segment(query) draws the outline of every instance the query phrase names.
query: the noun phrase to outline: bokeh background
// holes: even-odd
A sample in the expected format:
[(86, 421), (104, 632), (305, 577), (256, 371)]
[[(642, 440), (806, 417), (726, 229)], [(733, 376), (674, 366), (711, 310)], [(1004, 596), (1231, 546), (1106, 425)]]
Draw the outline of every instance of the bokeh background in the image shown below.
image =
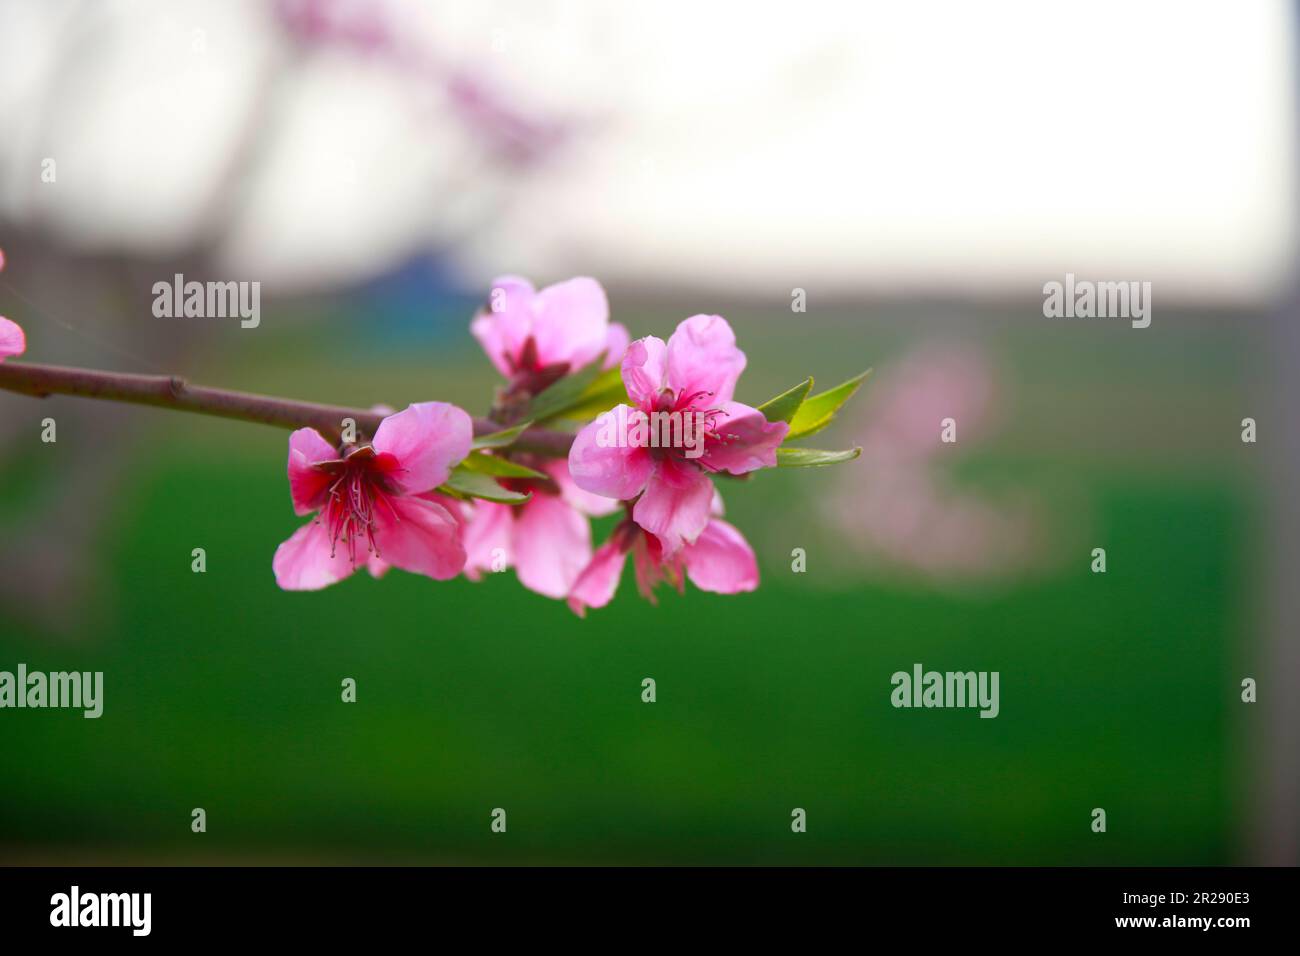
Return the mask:
[[(752, 595), (667, 594), (652, 608), (631, 587), (583, 621), (501, 573), (478, 584), (360, 576), (319, 594), (280, 593), (269, 570), (274, 547), (297, 527), (285, 485), (283, 432), (160, 411), (0, 394), (0, 669), (104, 670), (106, 712), (0, 711), (0, 863), (435, 863), (1200, 864), (1297, 862), (1300, 660), (1297, 388), (1300, 348), (1294, 278), (1296, 12), (1286, 3), (746, 4), (199, 2), (11, 2), (0, 4), (0, 311), (28, 329), (28, 360), (182, 376), (202, 383), (356, 406), (447, 399), (481, 415), (498, 381), (467, 329), (492, 275), (597, 276), (632, 335), (665, 335), (687, 314), (725, 314), (750, 358), (737, 398), (756, 404), (811, 374), (826, 387), (872, 366), (869, 382), (818, 446), (863, 445), (862, 459), (834, 469), (769, 471), (725, 487), (729, 515), (757, 549), (764, 581)], [(929, 669), (1000, 671), (1001, 715), (892, 709), (889, 676), (919, 661)], [(1153, 324), (1043, 318), (1041, 287), (1064, 276), (1153, 282)], [(174, 275), (262, 283), (262, 324), (154, 318), (151, 286)], [(942, 418), (958, 420), (958, 443), (938, 442)], [(492, 808), (508, 810), (508, 834), (489, 832)], [(1258, 680), (1259, 703), (1240, 702), (1242, 678)], [(342, 678), (358, 681), (358, 703), (339, 702)], [(39, 441), (44, 416), (58, 420), (58, 443)], [(1092, 548), (1107, 549), (1107, 574), (1090, 573)], [(190, 833), (191, 808), (207, 810), (208, 832)], [(808, 833), (791, 833), (792, 808), (807, 809)], [(1258, 420), (1259, 442), (1241, 443), (1245, 416)], [(1090, 831), (1092, 808), (1107, 809), (1108, 832)], [(658, 702), (641, 703), (642, 678), (657, 680)], [(194, 547), (208, 552), (205, 575), (189, 568)], [(806, 549), (807, 572), (791, 572), (792, 549)]]

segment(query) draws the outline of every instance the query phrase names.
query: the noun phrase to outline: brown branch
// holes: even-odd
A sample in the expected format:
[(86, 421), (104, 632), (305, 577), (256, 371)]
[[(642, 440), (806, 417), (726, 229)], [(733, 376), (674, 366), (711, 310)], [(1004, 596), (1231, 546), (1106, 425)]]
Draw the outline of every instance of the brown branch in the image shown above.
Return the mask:
[[(59, 394), (151, 406), (287, 428), (312, 427), (337, 444), (344, 419), (354, 419), (359, 432), (372, 435), (385, 416), (369, 410), (306, 402), (189, 384), (182, 378), (109, 372), (81, 368), (10, 362), (0, 363), (0, 389), (39, 398)], [(563, 432), (534, 428), (523, 432), (510, 448), (551, 457), (566, 457), (574, 436)], [(501, 430), (502, 426), (487, 419), (474, 419), (475, 435), (483, 435)]]

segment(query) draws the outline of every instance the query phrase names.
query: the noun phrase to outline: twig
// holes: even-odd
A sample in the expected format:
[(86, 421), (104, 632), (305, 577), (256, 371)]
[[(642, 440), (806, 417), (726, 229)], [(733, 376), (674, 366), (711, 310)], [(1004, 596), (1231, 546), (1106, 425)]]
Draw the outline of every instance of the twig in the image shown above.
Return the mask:
[[(314, 427), (329, 441), (338, 442), (344, 419), (353, 419), (359, 432), (372, 436), (385, 415), (368, 410), (300, 401), (189, 384), (178, 376), (142, 375), (8, 361), (0, 365), (0, 389), (40, 398), (56, 394), (153, 406), (286, 428)], [(572, 434), (533, 427), (523, 432), (510, 448), (550, 457), (566, 457), (573, 438)], [(488, 419), (474, 419), (475, 435), (482, 435), (501, 430), (502, 426)]]

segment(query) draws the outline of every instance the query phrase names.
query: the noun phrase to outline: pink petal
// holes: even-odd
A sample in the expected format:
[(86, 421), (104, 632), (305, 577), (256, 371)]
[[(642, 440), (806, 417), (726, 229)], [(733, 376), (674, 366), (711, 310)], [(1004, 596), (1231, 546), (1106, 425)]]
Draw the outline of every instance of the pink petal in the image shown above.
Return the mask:
[[(435, 492), (427, 492), (414, 497), (441, 506), (457, 524), (463, 545), (468, 523), (472, 516), (472, 510), (469, 503)], [(377, 578), (382, 576), (390, 568), (387, 563), (372, 555), (369, 561), (370, 573)], [(471, 574), (467, 564), (465, 573), (472, 581), (478, 578)]]
[(621, 370), (623, 382), (629, 396), (635, 405), (645, 407), (652, 406), (667, 383), (667, 347), (663, 341), (652, 336), (633, 341), (627, 348), (622, 361)]
[(762, 468), (776, 467), (776, 449), (782, 443), (789, 428), (786, 422), (770, 423), (757, 409), (735, 402), (727, 402), (721, 406), (723, 412), (714, 420), (714, 430), (723, 437), (721, 441), (707, 441), (703, 461), (710, 469), (724, 471), (738, 475)]
[(754, 552), (742, 535), (735, 527), (724, 521), (713, 519), (694, 543), (685, 547), (681, 553), (688, 577), (700, 589), (717, 593), (730, 594), (754, 590), (758, 583), (758, 568)]
[(585, 491), (576, 484), (569, 473), (567, 461), (562, 459), (555, 459), (544, 464), (541, 469), (550, 475), (560, 489), (561, 495), (566, 502), (581, 513), (593, 517), (600, 517), (614, 513), (620, 508), (619, 500)]
[(657, 465), (633, 511), (633, 518), (640, 527), (659, 539), (667, 555), (672, 556), (685, 544), (693, 543), (709, 522), (714, 490), (711, 480), (702, 472), (693, 466), (684, 467), (676, 465), (670, 460), (664, 460)]
[(632, 551), (636, 583), (641, 596), (656, 606), (658, 602), (654, 593), (655, 589), (666, 577), (675, 576), (680, 591), (680, 557), (667, 558), (661, 543), (653, 536), (643, 533), (638, 536)]
[(498, 371), (508, 379), (514, 372), (516, 363), (527, 339), (533, 331), (533, 301), (535, 294), (531, 283), (519, 277), (503, 276), (493, 281), (489, 296), (488, 307), (477, 315), (471, 323), (471, 332), (478, 341)]
[(573, 612), (584, 617), (587, 608), (599, 608), (607, 605), (616, 592), (627, 555), (612, 538), (597, 549), (588, 565), (581, 572), (570, 591), (567, 603)]
[(273, 559), (273, 569), (277, 583), (283, 590), (308, 591), (321, 589), (349, 576), (354, 569), (345, 546), (340, 546), (335, 554), (331, 556), (332, 546), (328, 530), (323, 522), (314, 521), (303, 526), (278, 547)]
[(0, 362), (7, 357), (22, 354), (26, 348), (25, 333), (21, 327), (7, 318), (0, 316)]
[(442, 506), (447, 511), (463, 530), (472, 513), (468, 503), (436, 492), (427, 492), (415, 496), (423, 500), (428, 501)]
[(573, 370), (590, 363), (606, 349), (609, 336), (609, 307), (605, 292), (598, 282), (589, 277), (578, 277), (543, 288), (534, 301), (533, 334), (540, 364), (568, 363)]
[(588, 520), (557, 495), (535, 493), (527, 503), (519, 507), (515, 522), (514, 544), (516, 572), (521, 583), (530, 590), (557, 599), (567, 596), (578, 576), (591, 559), (590, 527)]
[(371, 576), (376, 579), (380, 579), (385, 576), (392, 566), (372, 554), (367, 558), (367, 569)]
[(514, 508), (508, 505), (480, 500), (474, 503), (471, 517), (464, 524), (462, 538), (467, 555), (466, 576), (473, 580), (480, 580), (481, 572), (503, 570), (513, 564), (513, 544)]
[(701, 407), (717, 407), (732, 400), (736, 383), (746, 364), (745, 354), (737, 348), (734, 333), (725, 319), (716, 315), (695, 315), (681, 322), (669, 340), (667, 347), (667, 376), (669, 385), (679, 394), (709, 393), (707, 400), (701, 399)]
[(389, 564), (412, 573), (425, 575), (436, 580), (445, 580), (457, 576), (465, 566), (466, 557), (455, 518), (441, 505), (415, 498), (394, 497), (387, 500), (391, 508), (380, 505), (375, 512), (375, 541), (379, 550), (378, 557)]
[(446, 481), (453, 466), (465, 458), (471, 448), (473, 427), (471, 417), (460, 408), (442, 401), (412, 404), (402, 412), (384, 419), (375, 433), (372, 444), (377, 452), (392, 454), (397, 460), (401, 469), (391, 477), (406, 494), (416, 494), (432, 490)]
[[(609, 422), (617, 421), (620, 407), (627, 413), (635, 411), (627, 406), (617, 406), (586, 426), (575, 436), (568, 459), (569, 474), (580, 489), (607, 497), (624, 500), (634, 498), (644, 488), (653, 468), (653, 460), (644, 448), (620, 447), (613, 443), (602, 446), (602, 430), (618, 432)], [(610, 420), (603, 416), (616, 416)]]
[(312, 467), (315, 463), (339, 459), (338, 451), (313, 428), (302, 428), (293, 432), (290, 437), (287, 469), (292, 501), (295, 513), (301, 516), (320, 509), (326, 501), (328, 490), (335, 478)]
[(602, 367), (606, 370), (620, 366), (625, 353), (630, 342), (630, 336), (626, 327), (619, 323), (610, 323), (606, 343), (606, 357)]

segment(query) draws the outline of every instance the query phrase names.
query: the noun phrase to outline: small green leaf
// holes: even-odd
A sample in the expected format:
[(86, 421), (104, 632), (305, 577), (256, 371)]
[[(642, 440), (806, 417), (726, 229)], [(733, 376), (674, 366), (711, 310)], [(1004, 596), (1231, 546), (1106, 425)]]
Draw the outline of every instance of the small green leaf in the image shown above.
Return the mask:
[(769, 423), (782, 422), (790, 422), (798, 411), (813, 385), (813, 378), (809, 377), (802, 382), (785, 392), (758, 406), (758, 410), (763, 413)]
[(603, 355), (587, 365), (563, 377), (534, 397), (530, 403), (528, 413), (533, 420), (540, 422), (560, 415), (584, 400), (587, 390), (600, 376), (604, 359)]
[(500, 431), (477, 437), (473, 440), (472, 449), (501, 448), (507, 447), (515, 441), (523, 431), (530, 427), (534, 422), (528, 421)]
[(859, 375), (831, 389), (806, 399), (790, 421), (790, 429), (786, 437), (786, 441), (811, 435), (821, 430), (831, 423), (839, 409), (851, 398), (872, 370), (868, 369)]
[(461, 462), (460, 467), (481, 474), (503, 477), (548, 479), (548, 475), (501, 457), (482, 452), (475, 452)]
[(562, 417), (573, 420), (588, 421), (618, 405), (627, 402), (626, 390), (622, 381), (621, 368), (615, 367), (601, 373), (587, 388), (576, 404), (564, 410)]
[(862, 449), (858, 447), (846, 450), (835, 451), (801, 448), (793, 448), (779, 447), (777, 451), (777, 467), (802, 467), (838, 464), (859, 458)]
[(452, 473), (447, 482), (436, 490), (460, 498), (479, 498), (500, 503), (519, 504), (528, 500), (532, 494), (521, 494), (504, 488), (494, 480), (491, 476), (466, 469), (459, 465)]

